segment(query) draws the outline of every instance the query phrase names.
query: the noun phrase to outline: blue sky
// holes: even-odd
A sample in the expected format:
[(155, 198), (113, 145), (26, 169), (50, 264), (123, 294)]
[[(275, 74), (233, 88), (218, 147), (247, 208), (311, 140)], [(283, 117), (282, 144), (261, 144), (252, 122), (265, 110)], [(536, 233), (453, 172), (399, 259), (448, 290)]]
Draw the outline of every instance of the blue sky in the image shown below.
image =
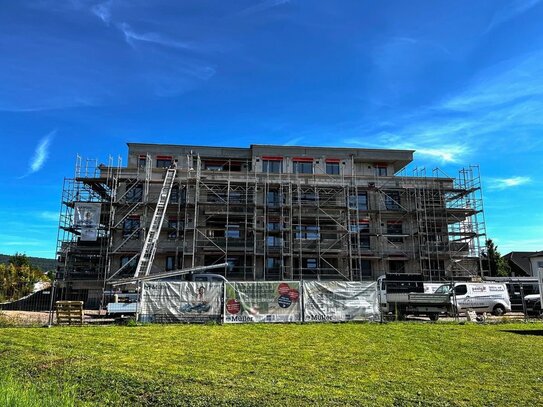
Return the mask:
[(0, 253), (24, 252), (29, 255), (54, 257), (62, 181), (73, 174), (76, 153), (105, 162), (109, 154), (126, 156), (126, 142), (144, 142), (244, 146), (261, 143), (380, 148), (417, 149), (414, 166), (430, 171), (437, 166), (450, 176), (469, 164), (481, 165), (487, 232), (504, 254), (512, 250), (543, 250), (543, 0), (504, 1), (303, 1), (289, 0), (222, 1), (54, 0), (18, 1), (0, 0), (0, 129), (3, 151), (0, 197)]

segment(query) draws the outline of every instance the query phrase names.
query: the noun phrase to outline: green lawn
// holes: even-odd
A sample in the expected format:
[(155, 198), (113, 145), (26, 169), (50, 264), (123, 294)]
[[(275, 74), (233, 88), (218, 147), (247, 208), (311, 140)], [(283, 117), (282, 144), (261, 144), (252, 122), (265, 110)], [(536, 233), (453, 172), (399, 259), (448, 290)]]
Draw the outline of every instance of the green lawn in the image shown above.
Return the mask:
[(0, 328), (0, 406), (95, 405), (155, 405), (162, 406), (185, 405), (333, 405), (532, 406), (543, 405), (543, 336), (513, 334), (504, 330), (530, 330), (533, 334), (543, 330), (543, 324), (458, 325), (454, 324), (390, 323), (385, 325), (373, 324), (239, 325), (154, 325), (131, 327), (112, 326), (69, 328)]

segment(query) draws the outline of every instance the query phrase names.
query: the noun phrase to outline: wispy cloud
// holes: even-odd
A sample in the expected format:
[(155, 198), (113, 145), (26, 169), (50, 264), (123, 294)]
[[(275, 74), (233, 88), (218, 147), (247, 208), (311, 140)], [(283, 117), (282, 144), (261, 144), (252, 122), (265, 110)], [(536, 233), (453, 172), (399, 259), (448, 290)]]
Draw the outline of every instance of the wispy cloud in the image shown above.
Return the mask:
[(48, 158), (49, 152), (49, 147), (52, 139), (56, 134), (56, 130), (53, 130), (42, 138), (36, 147), (34, 155), (30, 163), (28, 172), (20, 178), (25, 177), (40, 170), (43, 166)]
[(472, 81), (465, 90), (444, 102), (441, 107), (447, 109), (459, 111), (472, 111), (476, 109), (489, 108), (506, 104), (524, 98), (543, 95), (543, 66), (540, 62), (543, 58), (543, 53), (539, 52), (524, 55), (504, 61), (480, 72)]
[(190, 43), (175, 40), (165, 37), (162, 34), (150, 32), (151, 33), (137, 33), (131, 28), (129, 24), (125, 23), (118, 24), (119, 29), (123, 32), (126, 42), (133, 47), (135, 47), (135, 43), (138, 42), (150, 43), (172, 48), (183, 49), (192, 49), (193, 47)]
[(305, 138), (300, 136), (301, 137), (295, 137), (288, 140), (282, 145), (286, 146), (292, 146), (299, 145), (299, 143)]
[(290, 0), (265, 0), (261, 1), (254, 5), (244, 9), (236, 14), (245, 16), (257, 13), (259, 13), (290, 2)]
[(517, 177), (503, 178), (488, 178), (487, 180), (489, 189), (494, 190), (504, 190), (512, 187), (516, 187), (522, 185), (527, 184), (531, 182), (531, 178), (523, 176), (515, 176)]
[[(360, 125), (356, 132), (367, 136), (345, 137), (344, 143), (380, 148), (415, 149), (419, 155), (440, 163), (463, 163), (475, 157), (480, 150), (484, 148), (486, 152), (523, 151), (543, 146), (543, 139), (537, 136), (543, 128), (543, 66), (540, 62), (543, 58), (543, 53), (532, 53), (522, 55), (495, 65), (483, 71), (463, 88), (439, 102), (410, 114), (395, 117), (393, 121), (383, 121)], [(515, 143), (511, 144), (511, 134), (515, 135)], [(407, 38), (403, 42), (411, 43)]]
[(38, 213), (38, 217), (42, 219), (42, 220), (58, 222), (59, 218), (59, 213), (51, 211), (43, 211)]
[(44, 137), (40, 142), (37, 147), (33, 158), (30, 165), (30, 172), (33, 173), (39, 171), (42, 167), (48, 157), (48, 152), (49, 146), (51, 139), (55, 132), (53, 131)]
[(537, 5), (541, 0), (514, 0), (507, 2), (503, 3), (502, 7), (498, 8), (492, 17), (491, 21), (486, 30), (488, 32), (500, 25), (527, 11)]
[(468, 148), (466, 146), (458, 145), (446, 145), (440, 148), (432, 147), (422, 147), (418, 148), (416, 145), (412, 145), (409, 149), (415, 149), (417, 154), (434, 158), (436, 158), (440, 161), (446, 163), (457, 163), (461, 162), (464, 155), (468, 152)]
[(112, 1), (108, 1), (103, 3), (97, 4), (91, 7), (91, 11), (106, 24), (109, 25), (109, 24), (111, 20), (111, 11)]
[[(493, 239), (497, 245), (499, 250), (502, 255), (506, 254), (512, 251), (539, 251), (543, 250), (543, 239), (535, 237), (530, 239), (525, 239), (526, 233), (521, 230), (515, 230), (508, 234), (509, 238), (507, 239), (501, 239), (497, 238)], [(533, 233), (537, 236), (537, 232)]]

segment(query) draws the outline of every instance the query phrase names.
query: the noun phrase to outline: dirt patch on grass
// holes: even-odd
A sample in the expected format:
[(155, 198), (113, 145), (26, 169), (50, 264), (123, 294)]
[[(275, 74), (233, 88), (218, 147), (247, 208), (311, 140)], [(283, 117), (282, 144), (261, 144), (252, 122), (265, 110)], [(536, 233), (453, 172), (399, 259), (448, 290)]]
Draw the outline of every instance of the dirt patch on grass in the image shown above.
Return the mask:
[(40, 312), (18, 311), (0, 311), (0, 327), (5, 326), (38, 326), (47, 325), (49, 318), (49, 312)]

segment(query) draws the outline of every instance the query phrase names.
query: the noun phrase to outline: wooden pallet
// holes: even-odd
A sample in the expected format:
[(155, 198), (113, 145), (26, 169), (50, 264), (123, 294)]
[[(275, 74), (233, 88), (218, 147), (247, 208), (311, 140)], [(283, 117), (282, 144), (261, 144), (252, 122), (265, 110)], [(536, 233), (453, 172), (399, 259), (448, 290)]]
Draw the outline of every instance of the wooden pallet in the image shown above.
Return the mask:
[(78, 325), (83, 325), (83, 301), (56, 301), (56, 308), (57, 324)]

